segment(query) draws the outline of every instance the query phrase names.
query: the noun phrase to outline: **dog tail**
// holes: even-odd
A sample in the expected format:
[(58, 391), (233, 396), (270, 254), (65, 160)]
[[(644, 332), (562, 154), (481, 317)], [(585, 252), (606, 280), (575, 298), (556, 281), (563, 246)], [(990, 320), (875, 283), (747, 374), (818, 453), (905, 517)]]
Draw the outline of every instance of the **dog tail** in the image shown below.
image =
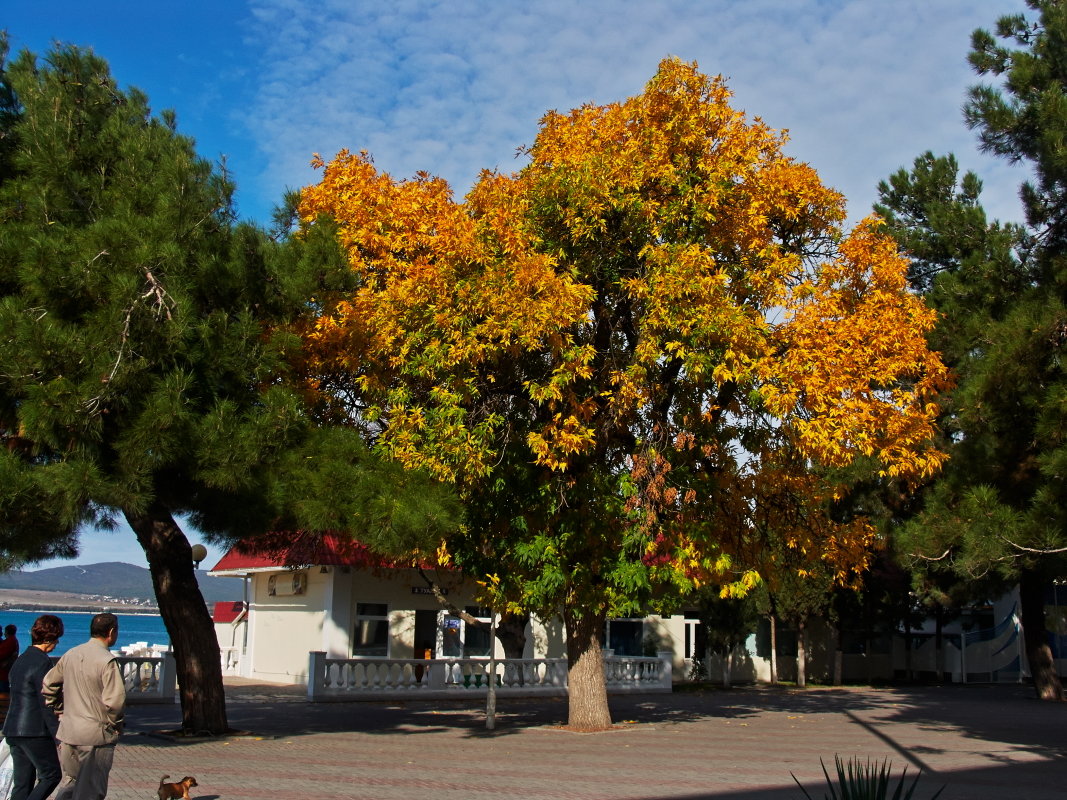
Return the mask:
[(170, 776), (168, 775), (163, 775), (160, 781), (160, 786), (162, 787), (164, 783)]

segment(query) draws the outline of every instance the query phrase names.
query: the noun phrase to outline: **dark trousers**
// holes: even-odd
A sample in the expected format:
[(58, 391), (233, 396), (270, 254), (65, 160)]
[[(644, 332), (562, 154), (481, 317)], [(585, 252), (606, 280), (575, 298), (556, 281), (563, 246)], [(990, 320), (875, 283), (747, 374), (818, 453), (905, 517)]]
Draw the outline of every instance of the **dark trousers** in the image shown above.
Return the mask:
[(45, 800), (59, 783), (62, 777), (55, 740), (48, 736), (38, 737), (7, 736), (7, 741), (12, 755), (13, 779), (11, 800)]

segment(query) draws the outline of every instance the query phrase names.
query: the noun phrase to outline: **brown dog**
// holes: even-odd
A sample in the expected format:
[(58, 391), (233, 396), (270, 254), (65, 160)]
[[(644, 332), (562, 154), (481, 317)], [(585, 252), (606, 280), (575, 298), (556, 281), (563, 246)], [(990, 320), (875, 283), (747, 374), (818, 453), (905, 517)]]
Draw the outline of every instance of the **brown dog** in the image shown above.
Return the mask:
[(180, 798), (183, 800), (190, 800), (189, 788), (198, 786), (196, 779), (190, 776), (185, 776), (181, 781), (174, 783), (166, 783), (165, 780), (171, 776), (165, 774), (161, 779), (158, 791), (158, 796), (159, 800), (176, 800)]

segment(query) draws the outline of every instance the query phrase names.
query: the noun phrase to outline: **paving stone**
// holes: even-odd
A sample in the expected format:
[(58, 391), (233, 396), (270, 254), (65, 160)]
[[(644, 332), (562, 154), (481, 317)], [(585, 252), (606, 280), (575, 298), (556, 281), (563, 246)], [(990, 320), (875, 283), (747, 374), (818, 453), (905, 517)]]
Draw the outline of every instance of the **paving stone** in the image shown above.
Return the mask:
[(944, 783), (943, 800), (1060, 799), (1067, 797), (1067, 704), (1040, 704), (1024, 686), (993, 686), (902, 688), (813, 688), (805, 690), (750, 688), (611, 698), (615, 729), (599, 734), (576, 734), (562, 728), (567, 709), (564, 699), (499, 699), (497, 730), (486, 732), (481, 703), (375, 702), (308, 704), (298, 688), (242, 684), (227, 686), (229, 723), (253, 735), (181, 743), (155, 734), (180, 723), (178, 706), (131, 706), (128, 729), (117, 750), (108, 798), (138, 800), (154, 797), (161, 775), (194, 775), (200, 784), (190, 794), (201, 800), (235, 800), (264, 797), (399, 800), (469, 800), (519, 797), (534, 800), (778, 800), (803, 798), (790, 773), (795, 774), (814, 797), (824, 796), (820, 758), (833, 770), (834, 754), (892, 761), (894, 774), (923, 770), (915, 800), (924, 800)]

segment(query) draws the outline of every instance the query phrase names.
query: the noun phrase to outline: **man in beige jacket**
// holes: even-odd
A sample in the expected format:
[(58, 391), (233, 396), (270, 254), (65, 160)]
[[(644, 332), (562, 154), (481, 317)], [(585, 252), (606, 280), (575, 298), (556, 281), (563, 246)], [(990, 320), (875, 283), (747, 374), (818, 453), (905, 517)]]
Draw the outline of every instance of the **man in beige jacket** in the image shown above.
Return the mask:
[(116, 643), (118, 632), (118, 620), (114, 614), (102, 613), (93, 617), (90, 628), (90, 640), (69, 650), (45, 676), (42, 691), (46, 704), (59, 715), (58, 740), (63, 779), (54, 800), (103, 800), (107, 794), (108, 780), (117, 741), (123, 725), (126, 696), (121, 671), (109, 648)]

